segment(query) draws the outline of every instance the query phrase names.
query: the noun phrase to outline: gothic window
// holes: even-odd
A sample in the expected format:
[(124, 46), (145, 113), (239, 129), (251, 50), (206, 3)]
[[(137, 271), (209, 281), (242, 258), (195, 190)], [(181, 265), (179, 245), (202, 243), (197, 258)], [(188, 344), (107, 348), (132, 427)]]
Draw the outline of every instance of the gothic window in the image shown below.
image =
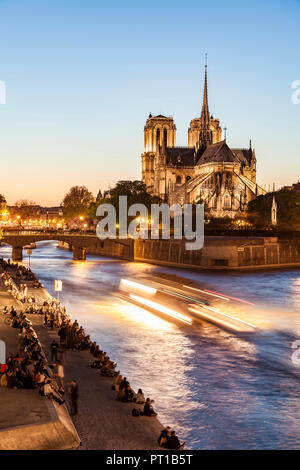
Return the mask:
[(181, 176), (178, 175), (176, 178), (176, 184), (181, 184)]
[(167, 129), (164, 129), (164, 141), (166, 148), (167, 146)]
[(231, 201), (229, 196), (227, 194), (224, 199), (224, 207), (226, 208), (230, 208), (231, 204)]
[(159, 143), (160, 141), (160, 129), (157, 129), (156, 134), (156, 142)]

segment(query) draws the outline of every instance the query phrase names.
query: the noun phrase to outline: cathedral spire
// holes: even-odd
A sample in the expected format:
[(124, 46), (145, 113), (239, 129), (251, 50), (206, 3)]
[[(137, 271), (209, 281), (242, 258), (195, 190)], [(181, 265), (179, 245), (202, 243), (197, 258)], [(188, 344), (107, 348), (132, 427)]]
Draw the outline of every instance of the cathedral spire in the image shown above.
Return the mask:
[(208, 102), (208, 96), (207, 73), (207, 53), (205, 56), (205, 72), (204, 83), (203, 100), (200, 121), (199, 145), (203, 147), (206, 147), (212, 143), (212, 133), (210, 127), (210, 118)]
[(208, 96), (207, 75), (207, 54), (205, 54), (205, 77), (204, 82), (203, 101), (201, 115), (201, 120), (202, 128), (206, 128), (209, 129), (209, 123), (210, 119), (208, 103)]

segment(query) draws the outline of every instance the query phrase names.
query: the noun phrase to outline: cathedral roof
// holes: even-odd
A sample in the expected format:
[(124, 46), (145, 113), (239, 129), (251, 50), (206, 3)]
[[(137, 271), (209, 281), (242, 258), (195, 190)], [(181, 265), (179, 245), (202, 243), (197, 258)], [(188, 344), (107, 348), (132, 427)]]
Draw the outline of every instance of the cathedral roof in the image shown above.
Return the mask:
[[(214, 162), (225, 162), (240, 163), (245, 166), (250, 166), (252, 155), (252, 149), (230, 149), (225, 140), (208, 146), (204, 150), (196, 156), (197, 166)], [(181, 166), (195, 166), (195, 147), (166, 147), (165, 150), (166, 158), (166, 162), (168, 165)]]
[(227, 145), (226, 141), (222, 141), (217, 143), (207, 146), (198, 161), (196, 166), (214, 162), (239, 162), (238, 158)]
[(165, 150), (167, 164), (171, 164), (175, 166), (194, 166), (194, 152), (195, 152), (194, 148), (186, 147), (166, 147)]
[(235, 156), (240, 160), (242, 164), (249, 165), (251, 164), (252, 156), (252, 151), (251, 147), (250, 149), (237, 148), (239, 149), (231, 149)]

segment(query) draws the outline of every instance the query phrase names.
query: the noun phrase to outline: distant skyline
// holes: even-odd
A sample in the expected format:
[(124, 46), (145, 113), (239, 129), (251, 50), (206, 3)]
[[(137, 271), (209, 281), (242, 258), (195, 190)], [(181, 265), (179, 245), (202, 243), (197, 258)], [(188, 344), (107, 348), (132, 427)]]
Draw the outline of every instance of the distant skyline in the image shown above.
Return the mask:
[(248, 147), (250, 138), (257, 155), (257, 181), (261, 185), (280, 187), (294, 183), (300, 178), (300, 106), (292, 103), (292, 83), (300, 78), (300, 59), (299, 36), (300, 4), (299, 0), (239, 2), (234, 0), (209, 2), (198, 0), (151, 2), (126, 1), (104, 2), (100, 0), (30, 1), (0, 0), (0, 80), (6, 84), (6, 104), (0, 104), (0, 150), (1, 172), (0, 190), (10, 205), (22, 198), (47, 206), (58, 205), (72, 185), (84, 185), (95, 194), (122, 179), (141, 179), (141, 154), (143, 150), (143, 128), (149, 113), (172, 115), (177, 127), (177, 145), (187, 145), (187, 131), (191, 119), (200, 115), (203, 88), (204, 56), (208, 52), (208, 87), (210, 111), (227, 129), (227, 141), (231, 147)]

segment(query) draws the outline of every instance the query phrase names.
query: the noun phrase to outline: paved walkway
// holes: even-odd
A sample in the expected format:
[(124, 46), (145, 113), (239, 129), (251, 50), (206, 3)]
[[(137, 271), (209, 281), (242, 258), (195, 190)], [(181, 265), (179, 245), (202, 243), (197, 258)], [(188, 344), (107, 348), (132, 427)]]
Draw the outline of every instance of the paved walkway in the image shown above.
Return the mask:
[[(23, 390), (25, 389), (16, 390), (0, 387), (0, 402), (1, 406), (0, 421), (0, 430), (22, 425), (37, 424), (41, 424), (50, 420), (49, 408), (46, 400), (38, 394), (38, 390)], [(11, 295), (7, 293), (4, 284), (0, 279), (0, 339), (6, 342), (6, 355), (17, 352), (18, 348), (17, 343), (18, 334), (19, 330), (11, 327), (4, 323), (5, 318), (2, 313), (3, 307), (7, 304), (10, 308), (13, 304), (18, 312), (20, 309), (20, 305)]]
[[(119, 402), (115, 400), (116, 393), (111, 389), (115, 379), (100, 376), (99, 371), (90, 368), (93, 358), (89, 351), (76, 351), (66, 350), (63, 354), (63, 359), (65, 379), (66, 400), (70, 410), (69, 398), (67, 392), (67, 383), (73, 379), (77, 381), (79, 389), (78, 410), (78, 416), (71, 417), (82, 442), (80, 449), (131, 450), (153, 450), (160, 449), (157, 443), (157, 439), (162, 427), (157, 418), (141, 417), (132, 417), (131, 412), (133, 407), (139, 407), (135, 404)], [(43, 347), (46, 356), (50, 359), (50, 345), (54, 337), (58, 341), (57, 329), (51, 330), (43, 326), (43, 315), (28, 315)], [(48, 297), (47, 290), (42, 289), (29, 289), (29, 294), (34, 295), (40, 303)]]
[[(159, 449), (157, 439), (162, 427), (157, 418), (143, 417), (132, 417), (131, 412), (133, 407), (138, 407), (134, 404), (124, 403), (115, 400), (116, 393), (111, 389), (115, 379), (101, 376), (98, 371), (89, 367), (94, 357), (87, 351), (76, 351), (66, 350), (63, 354), (63, 360), (65, 376), (65, 387), (73, 378), (77, 381), (79, 389), (78, 410), (78, 415), (73, 417), (73, 421), (82, 442), (82, 449), (118, 449), (122, 450), (141, 449)], [(39, 315), (31, 315), (30, 318), (47, 355), (50, 355), (50, 345), (53, 338), (58, 339), (57, 330), (46, 329), (43, 325), (43, 318)]]

